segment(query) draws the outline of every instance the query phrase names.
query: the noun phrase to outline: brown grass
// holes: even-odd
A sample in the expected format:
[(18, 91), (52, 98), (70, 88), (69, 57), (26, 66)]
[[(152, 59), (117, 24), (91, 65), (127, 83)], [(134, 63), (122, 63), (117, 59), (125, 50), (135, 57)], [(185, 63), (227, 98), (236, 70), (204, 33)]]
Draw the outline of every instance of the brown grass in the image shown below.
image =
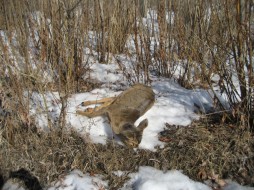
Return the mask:
[[(229, 177), (245, 184), (254, 184), (253, 179), (248, 176), (253, 176), (253, 136), (248, 129), (254, 126), (253, 111), (253, 85), (254, 76), (252, 59), (253, 31), (253, 4), (251, 0), (241, 1), (204, 1), (196, 0), (192, 2), (184, 0), (175, 1), (171, 0), (147, 1), (146, 5), (139, 4), (135, 1), (114, 1), (113, 6), (110, 0), (101, 1), (77, 0), (50, 1), (4, 0), (0, 0), (0, 29), (6, 33), (6, 38), (11, 43), (7, 46), (4, 38), (0, 37), (0, 106), (0, 129), (1, 133), (0, 166), (5, 176), (9, 171), (24, 167), (28, 169), (37, 176), (45, 187), (60, 175), (76, 168), (84, 172), (104, 174), (109, 181), (110, 188), (115, 189), (122, 185), (127, 176), (117, 177), (111, 173), (116, 170), (136, 171), (139, 165), (149, 165), (161, 169), (181, 169), (193, 179), (205, 178), (214, 172), (222, 177)], [(132, 65), (134, 72), (123, 71), (130, 82), (150, 83), (150, 69), (159, 75), (170, 77), (174, 76), (176, 66), (182, 64), (184, 71), (176, 80), (183, 86), (192, 88), (205, 86), (210, 89), (214, 84), (211, 80), (212, 74), (217, 74), (221, 80), (214, 82), (227, 96), (233, 112), (226, 112), (236, 117), (236, 122), (232, 125), (220, 123), (212, 126), (210, 121), (201, 121), (189, 128), (182, 128), (164, 133), (164, 138), (170, 141), (163, 150), (153, 152), (142, 150), (134, 151), (110, 142), (105, 146), (86, 142), (73, 131), (69, 132), (65, 130), (65, 120), (67, 100), (68, 96), (76, 92), (88, 91), (98, 85), (84, 80), (90, 75), (89, 60), (89, 55), (104, 63), (111, 63), (110, 53), (124, 53)], [(42, 93), (46, 91), (57, 91), (61, 93), (61, 102), (63, 106), (57, 126), (62, 128), (47, 134), (36, 132), (32, 119), (29, 115), (29, 98), (24, 97), (24, 92), (31, 93), (34, 91)], [(141, 21), (147, 9), (161, 10), (158, 21), (161, 33), (155, 32), (156, 20), (152, 21), (150, 31)], [(41, 71), (52, 73), (53, 82), (43, 83)], [(135, 50), (127, 49), (125, 44), (129, 36), (134, 38)], [(232, 72), (238, 76), (241, 88), (239, 94), (232, 78)], [(174, 23), (167, 22), (165, 11), (174, 11)], [(37, 11), (41, 12), (40, 22), (31, 14)], [(93, 39), (89, 39), (89, 34), (92, 30), (95, 35)], [(83, 49), (88, 47), (89, 53), (85, 54)], [(15, 35), (16, 42), (12, 43)], [(153, 38), (155, 43), (150, 43)], [(33, 69), (33, 64), (38, 66)], [(211, 20), (206, 19), (209, 15)]]
[[(101, 1), (75, 0), (51, 1), (41, 0), (43, 1), (12, 0), (8, 1), (0, 0), (0, 24), (10, 43), (9, 47), (4, 43), (5, 39), (0, 38), (0, 46), (2, 61), (0, 72), (1, 76), (8, 75), (11, 84), (6, 86), (17, 90), (12, 95), (18, 97), (21, 105), (25, 104), (21, 97), (22, 91), (31, 90), (42, 91), (50, 89), (49, 84), (41, 84), (41, 71), (51, 73), (57, 91), (62, 93), (62, 105), (66, 104), (66, 97), (72, 93), (80, 91), (79, 87), (89, 75), (89, 54), (94, 57), (101, 63), (111, 63), (111, 53), (116, 54), (123, 53), (133, 66), (134, 73), (131, 77), (130, 81), (146, 83), (150, 82), (150, 70), (154, 71), (159, 75), (174, 77), (176, 67), (181, 64), (184, 70), (177, 79), (182, 86), (193, 87), (193, 81), (196, 86), (205, 86), (211, 88), (214, 84), (210, 79), (215, 73), (220, 79), (214, 82), (226, 96), (232, 109), (238, 104), (246, 122), (253, 111), (253, 95), (254, 73), (252, 60), (253, 28), (252, 0), (243, 1), (237, 0), (233, 2), (212, 0), (190, 2), (185, 0), (173, 1), (174, 0), (146, 1), (113, 1), (107, 0)], [(158, 12), (158, 20), (151, 20), (151, 26), (147, 27), (142, 21), (147, 14), (143, 11), (150, 8)], [(126, 43), (130, 36), (134, 41), (134, 50), (127, 48)], [(240, 93), (237, 86), (231, 75), (236, 75), (238, 79), (240, 88)], [(12, 49), (13, 57), (19, 61), (15, 62), (7, 48)], [(174, 19), (174, 23), (166, 19), (166, 14)], [(91, 53), (84, 53), (84, 48), (88, 48)], [(16, 39), (16, 43), (11, 43), (14, 35)], [(253, 117), (249, 123), (251, 128), (253, 124)], [(23, 72), (18, 72), (15, 68), (19, 68)], [(66, 114), (63, 108), (61, 116)], [(32, 68), (33, 64), (37, 65), (36, 69)], [(88, 35), (93, 32), (94, 37)], [(33, 48), (33, 55), (29, 56)]]
[(239, 129), (239, 127), (232, 124), (214, 125), (207, 124), (206, 120), (202, 120), (192, 124), (191, 126), (175, 128), (167, 125), (167, 129), (159, 135), (170, 140), (163, 149), (159, 149), (155, 152), (144, 150), (139, 150), (135, 151), (126, 147), (117, 145), (111, 139), (106, 145), (96, 144), (86, 141), (74, 131), (63, 131), (55, 130), (48, 133), (36, 132), (23, 127), (15, 130), (12, 144), (8, 143), (7, 139), (2, 137), (0, 146), (0, 166), (2, 173), (6, 176), (8, 172), (22, 168), (26, 168), (39, 178), (39, 180), (43, 186), (47, 186), (53, 181), (72, 170), (78, 169), (85, 173), (92, 175), (97, 174), (103, 174), (106, 180), (109, 180), (109, 189), (117, 189), (123, 185), (128, 178), (127, 174), (120, 177), (113, 174), (113, 172), (118, 170), (132, 172), (136, 172), (139, 166), (151, 166), (163, 170), (167, 170), (176, 169), (181, 170), (191, 178), (200, 181), (211, 178), (217, 173), (221, 179), (230, 178), (242, 184), (254, 185), (254, 164), (253, 160), (254, 152), (254, 141), (251, 133)]

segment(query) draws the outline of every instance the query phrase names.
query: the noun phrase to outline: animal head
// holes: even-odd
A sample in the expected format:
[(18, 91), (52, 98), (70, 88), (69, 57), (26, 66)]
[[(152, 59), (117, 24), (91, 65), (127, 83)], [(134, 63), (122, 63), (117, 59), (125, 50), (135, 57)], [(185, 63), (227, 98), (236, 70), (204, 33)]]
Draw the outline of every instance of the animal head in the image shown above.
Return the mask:
[(121, 133), (119, 135), (120, 139), (124, 142), (123, 143), (129, 147), (134, 148), (138, 146), (141, 141), (142, 137), (143, 131), (148, 125), (148, 121), (149, 120), (145, 119), (137, 126), (139, 127), (135, 127), (134, 124), (128, 123), (123, 124), (122, 129), (123, 129)]

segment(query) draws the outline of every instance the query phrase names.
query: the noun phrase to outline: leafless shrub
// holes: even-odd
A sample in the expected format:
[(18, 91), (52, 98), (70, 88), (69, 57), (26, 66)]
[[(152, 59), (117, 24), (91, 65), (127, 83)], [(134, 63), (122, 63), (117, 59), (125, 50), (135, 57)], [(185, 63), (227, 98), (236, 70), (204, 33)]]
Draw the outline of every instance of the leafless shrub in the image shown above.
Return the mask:
[[(103, 1), (75, 0), (29, 0), (0, 0), (0, 123), (1, 127), (0, 146), (4, 147), (0, 156), (1, 164), (5, 171), (14, 166), (19, 167), (20, 154), (18, 150), (21, 143), (22, 164), (29, 164), (31, 168), (37, 168), (36, 173), (41, 176), (44, 184), (53, 180), (60, 174), (76, 167), (83, 168), (85, 172), (92, 172), (96, 171), (110, 173), (114, 170), (133, 170), (138, 165), (150, 165), (162, 169), (164, 164), (169, 168), (187, 169), (192, 176), (196, 176), (197, 171), (192, 171), (193, 163), (188, 162), (183, 166), (177, 166), (179, 158), (187, 151), (181, 147), (176, 154), (176, 147), (166, 149), (158, 154), (140, 150), (141, 154), (120, 147), (121, 151), (119, 155), (114, 155), (113, 162), (110, 150), (116, 153), (114, 143), (106, 146), (87, 144), (75, 133), (73, 137), (62, 132), (66, 124), (65, 120), (67, 101), (70, 94), (82, 91), (93, 86), (82, 78), (89, 78), (89, 58), (84, 49), (88, 49), (90, 54), (98, 59), (102, 63), (110, 63), (112, 53), (130, 83), (150, 83), (151, 72), (166, 77), (173, 77), (183, 86), (189, 88), (201, 87), (214, 90), (215, 99), (219, 105), (220, 109), (227, 110), (220, 121), (235, 120), (239, 129), (218, 127), (218, 136), (225, 134), (219, 130), (229, 130), (223, 137), (230, 137), (232, 141), (241, 141), (238, 150), (243, 158), (245, 144), (251, 141), (251, 134), (241, 129), (253, 128), (254, 124), (254, 83), (252, 54), (254, 41), (253, 22), (253, 0), (222, 1), (218, 0), (205, 1), (199, 0), (163, 0), (157, 1), (147, 0), (131, 1), (107, 0)], [(31, 132), (35, 130), (33, 118), (29, 115), (30, 97), (34, 91), (43, 94), (48, 91), (59, 91), (60, 97), (61, 113), (57, 124), (49, 123), (49, 127), (54, 125), (59, 126), (62, 130), (56, 131), (52, 130), (52, 134), (42, 134)], [(203, 148), (204, 142), (199, 140), (193, 143), (199, 146), (197, 155), (207, 156), (207, 147)], [(122, 52), (131, 65), (132, 71), (128, 71), (117, 57)], [(194, 128), (189, 133), (183, 132), (172, 145), (178, 147), (186, 137), (182, 134), (196, 134), (195, 130), (200, 128)], [(239, 172), (238, 163), (233, 162), (234, 167), (227, 166), (225, 174), (230, 168), (233, 174)], [(225, 107), (218, 97), (220, 94), (224, 94), (229, 105)], [(126, 154), (131, 155), (128, 167), (123, 164), (122, 159)], [(154, 162), (150, 160), (151, 156), (161, 160), (159, 166)], [(15, 159), (4, 162), (7, 156), (14, 156)], [(222, 146), (218, 154), (224, 155), (225, 148)], [(130, 48), (126, 45), (131, 39), (134, 45)], [(218, 145), (217, 137), (214, 141), (214, 150)], [(205, 131), (210, 134), (209, 130), (205, 126), (200, 132)], [(249, 159), (253, 152), (251, 148), (248, 153)], [(224, 165), (217, 168), (218, 172), (223, 173), (221, 169)], [(213, 151), (210, 160), (216, 158)], [(32, 163), (39, 163), (39, 167), (34, 167)], [(45, 171), (50, 171), (49, 176), (45, 176)], [(214, 86), (218, 88), (219, 92), (215, 92)], [(228, 146), (228, 140), (225, 140), (225, 146)], [(244, 181), (253, 183), (253, 179)], [(248, 168), (254, 164), (250, 161)], [(119, 188), (123, 181), (117, 183)], [(57, 165), (51, 161), (56, 159)], [(243, 133), (242, 138), (236, 137)], [(232, 155), (237, 151), (233, 148)], [(222, 157), (220, 163), (225, 163)], [(172, 155), (177, 159), (170, 159)], [(47, 156), (46, 151), (51, 151)], [(192, 150), (189, 155), (194, 155)], [(206, 142), (207, 146), (212, 143)], [(193, 135), (194, 140), (198, 139)], [(234, 131), (234, 136), (230, 136)], [(101, 154), (102, 149), (105, 154)]]
[[(250, 100), (252, 96), (251, 91), (253, 87), (252, 39), (253, 34), (251, 28), (253, 17), (252, 13), (253, 5), (253, 1), (244, 1), (238, 0), (233, 2), (223, 1), (184, 1), (160, 1), (158, 12), (159, 32), (159, 47), (154, 60), (165, 60), (158, 63), (161, 73), (172, 77), (176, 64), (181, 64), (183, 70), (178, 79), (181, 84), (188, 87), (195, 85), (213, 88), (213, 82), (212, 80), (215, 75), (219, 76), (219, 80), (215, 82), (219, 87), (221, 93), (225, 94), (231, 110), (235, 110), (234, 118), (243, 123), (247, 128), (251, 127), (247, 122), (251, 116), (251, 109)], [(174, 16), (173, 23), (165, 21), (167, 11), (173, 12)]]

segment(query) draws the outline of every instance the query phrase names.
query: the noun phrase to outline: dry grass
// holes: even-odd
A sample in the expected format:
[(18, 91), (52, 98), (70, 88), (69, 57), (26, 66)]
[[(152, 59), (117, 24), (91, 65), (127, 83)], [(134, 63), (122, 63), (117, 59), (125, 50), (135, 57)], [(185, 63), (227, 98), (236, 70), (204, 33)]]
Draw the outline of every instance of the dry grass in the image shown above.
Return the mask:
[(14, 131), (12, 144), (8, 143), (7, 139), (2, 137), (0, 147), (0, 167), (3, 174), (7, 175), (9, 171), (22, 168), (26, 168), (39, 178), (42, 185), (46, 186), (63, 175), (74, 169), (78, 169), (85, 173), (92, 175), (97, 174), (103, 174), (106, 180), (109, 180), (109, 189), (117, 189), (123, 185), (128, 178), (127, 174), (120, 177), (116, 176), (113, 172), (118, 170), (132, 172), (136, 172), (139, 166), (150, 166), (164, 170), (177, 169), (188, 175), (193, 179), (202, 181), (217, 174), (222, 178), (230, 178), (242, 184), (254, 185), (253, 171), (254, 167), (253, 157), (254, 155), (254, 142), (253, 135), (247, 131), (241, 130), (236, 126), (232, 124), (219, 125), (219, 124), (209, 125), (205, 120), (194, 122), (190, 127), (175, 128), (171, 126), (166, 126), (169, 128), (159, 135), (169, 140), (165, 147), (154, 152), (146, 150), (139, 150), (135, 151), (122, 146), (117, 145), (112, 141), (108, 141), (107, 145), (93, 144), (85, 140), (73, 131), (53, 131), (49, 133), (41, 133), (30, 130), (26, 128), (19, 128)]
[(249, 132), (239, 129), (239, 126), (232, 124), (209, 124), (203, 121), (199, 121), (193, 123), (190, 127), (170, 130), (168, 137), (172, 139), (165, 150), (169, 149), (167, 155), (171, 155), (171, 159), (176, 161), (171, 166), (181, 169), (193, 178), (198, 179), (206, 179), (213, 176), (214, 174), (218, 174), (222, 179), (228, 178), (233, 179), (243, 184), (253, 184), (254, 180), (253, 175), (254, 161), (253, 163), (254, 147), (253, 135)]
[[(49, 85), (42, 82), (41, 77), (43, 72), (50, 73), (56, 90), (61, 91), (64, 97), (81, 90), (79, 87), (89, 75), (89, 56), (84, 52), (84, 48), (89, 49), (91, 55), (95, 57), (99, 62), (111, 63), (111, 53), (116, 54), (123, 53), (132, 65), (134, 76), (129, 80), (137, 82), (146, 83), (151, 82), (149, 75), (150, 70), (167, 77), (173, 77), (178, 66), (182, 65), (182, 72), (177, 79), (180, 84), (185, 87), (191, 87), (193, 82), (197, 85), (212, 88), (213, 84), (212, 78), (215, 74), (219, 80), (214, 82), (226, 96), (232, 109), (238, 104), (242, 105), (239, 110), (244, 114), (245, 122), (250, 118), (253, 106), (253, 96), (254, 72), (252, 60), (253, 26), (252, 0), (241, 1), (237, 0), (233, 3), (228, 1), (204, 1), (196, 0), (192, 2), (184, 0), (175, 1), (171, 0), (148, 1), (113, 1), (109, 0), (99, 1), (78, 0), (48, 1), (44, 0), (40, 1), (32, 0), (29, 3), (25, 0), (12, 0), (8, 1), (0, 0), (0, 23), (7, 39), (0, 37), (0, 45), (2, 65), (0, 71), (1, 76), (8, 76), (11, 84), (6, 86), (16, 90), (12, 96), (19, 96), (19, 105), (26, 105), (21, 97), (23, 92), (29, 90), (44, 91), (50, 89)], [(135, 47), (129, 48), (125, 44), (131, 36)], [(147, 12), (150, 16), (148, 25), (142, 21)], [(240, 88), (240, 92), (234, 79), (232, 75), (237, 76)], [(66, 98), (61, 98), (62, 104), (66, 104)], [(61, 116), (66, 114), (63, 108)], [(251, 128), (253, 123), (253, 119), (249, 123)], [(9, 41), (9, 45), (6, 45), (5, 40)], [(159, 13), (156, 17), (155, 12)]]
[[(218, 174), (222, 177), (229, 177), (246, 184), (254, 184), (253, 176), (253, 136), (248, 130), (253, 125), (253, 86), (254, 82), (252, 57), (253, 31), (251, 26), (253, 23), (252, 0), (241, 1), (237, 0), (233, 3), (229, 1), (204, 1), (196, 0), (195, 3), (184, 0), (175, 1), (171, 0), (147, 1), (146, 8), (134, 1), (127, 2), (115, 0), (113, 6), (109, 0), (102, 1), (74, 0), (50, 1), (0, 0), (0, 20), (1, 28), (6, 34), (6, 38), (0, 37), (1, 62), (0, 67), (0, 133), (0, 167), (5, 176), (11, 170), (15, 170), (21, 167), (26, 168), (39, 177), (42, 184), (46, 186), (60, 175), (76, 168), (84, 172), (104, 174), (109, 181), (110, 189), (116, 189), (123, 184), (128, 176), (118, 177), (111, 173), (117, 170), (135, 171), (140, 165), (149, 165), (161, 169), (181, 169), (192, 178), (200, 180), (209, 176), (213, 173)], [(193, 87), (192, 81), (201, 86), (212, 87), (211, 77), (215, 74), (221, 79), (216, 84), (227, 96), (232, 110), (231, 114), (237, 118), (236, 125), (217, 123), (213, 126), (211, 121), (199, 121), (189, 128), (183, 128), (172, 130), (162, 133), (169, 142), (164, 149), (153, 152), (142, 150), (135, 151), (116, 145), (111, 141), (106, 145), (96, 145), (86, 142), (73, 131), (69, 132), (65, 131), (65, 120), (67, 97), (75, 92), (88, 91), (98, 85), (83, 80), (89, 77), (89, 56), (97, 58), (100, 62), (109, 63), (111, 52), (116, 53), (124, 53), (133, 66), (134, 74), (129, 80), (146, 83), (150, 82), (149, 73), (150, 69), (161, 75), (170, 77), (174, 75), (177, 66), (182, 65), (184, 70), (177, 80), (183, 86)], [(29, 100), (23, 96), (25, 92), (30, 93), (34, 91), (41, 93), (48, 91), (56, 91), (61, 92), (61, 104), (63, 105), (58, 124), (62, 130), (47, 133), (37, 133), (29, 114)], [(150, 7), (154, 10), (162, 10), (159, 15), (157, 27), (157, 20), (151, 20), (151, 29), (142, 22), (145, 12), (139, 12), (145, 10)], [(231, 74), (237, 74), (241, 88), (239, 95)], [(125, 43), (131, 35), (134, 41), (134, 50), (126, 48)], [(47, 83), (43, 82), (45, 78), (41, 77), (43, 72), (51, 73), (52, 81)], [(166, 12), (174, 11), (174, 22), (167, 22), (166, 17)], [(84, 48), (89, 48), (89, 55), (84, 53)], [(92, 30), (94, 37), (88, 36)], [(243, 124), (245, 129), (240, 129)], [(10, 42), (6, 45), (5, 40)]]

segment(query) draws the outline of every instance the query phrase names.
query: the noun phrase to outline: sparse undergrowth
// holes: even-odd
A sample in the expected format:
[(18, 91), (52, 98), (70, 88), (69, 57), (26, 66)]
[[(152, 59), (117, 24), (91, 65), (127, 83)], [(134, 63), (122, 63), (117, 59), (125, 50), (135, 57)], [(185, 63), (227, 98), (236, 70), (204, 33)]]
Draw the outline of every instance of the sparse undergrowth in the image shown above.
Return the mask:
[(22, 168), (26, 168), (39, 178), (42, 186), (47, 187), (52, 181), (56, 180), (63, 175), (74, 169), (78, 169), (85, 173), (89, 173), (90, 175), (101, 174), (109, 181), (109, 189), (118, 189), (125, 183), (128, 178), (128, 173), (120, 177), (113, 173), (118, 170), (130, 172), (136, 172), (139, 166), (151, 166), (158, 169), (167, 170), (176, 169), (181, 170), (191, 178), (197, 180), (202, 181), (217, 174), (223, 179), (228, 178), (232, 179), (242, 184), (254, 185), (253, 171), (254, 165), (253, 157), (254, 155), (254, 142), (253, 135), (245, 130), (242, 130), (238, 127), (232, 124), (208, 124), (206, 120), (195, 121), (190, 127), (182, 127), (176, 128), (169, 126), (161, 135), (169, 140), (165, 147), (154, 152), (146, 150), (135, 150), (115, 144), (114, 141), (109, 141), (106, 145), (94, 144), (85, 140), (73, 131), (66, 132), (52, 131), (50, 133), (40, 132), (18, 128), (14, 132), (11, 144), (2, 136), (0, 151), (0, 163), (1, 173), (6, 176), (11, 171)]
[[(249, 0), (243, 1), (237, 0), (233, 3), (229, 1), (164, 1), (123, 1), (94, 1), (80, 0), (42, 1), (0, 0), (0, 48), (1, 52), (0, 79), (0, 173), (7, 176), (9, 172), (21, 168), (26, 168), (38, 177), (43, 186), (47, 186), (60, 176), (74, 169), (78, 169), (85, 173), (96, 174), (103, 174), (109, 182), (109, 189), (118, 189), (128, 178), (127, 174), (121, 177), (114, 175), (113, 171), (119, 170), (133, 172), (140, 166), (152, 166), (162, 170), (179, 169), (193, 179), (201, 181), (218, 174), (220, 178), (230, 178), (242, 184), (254, 185), (253, 171), (254, 165), (254, 139), (248, 128), (253, 128), (254, 77), (253, 60), (253, 2)], [(165, 147), (154, 152), (143, 150), (132, 150), (109, 141), (107, 145), (93, 144), (73, 131), (64, 131), (67, 100), (68, 96), (77, 92), (86, 92), (100, 85), (91, 80), (91, 66), (93, 62), (112, 63), (112, 52), (116, 58), (121, 52), (130, 63), (133, 72), (127, 71), (122, 60), (117, 59), (126, 79), (133, 82), (151, 83), (150, 71), (170, 78), (174, 77), (181, 86), (191, 88), (199, 87), (211, 89), (215, 87), (226, 96), (231, 111), (225, 112), (235, 116), (238, 121), (234, 123), (214, 123), (209, 120), (196, 121), (188, 128), (175, 128), (171, 126), (161, 133), (162, 140), (168, 141)], [(58, 91), (61, 95), (62, 108), (58, 123), (60, 129), (49, 133), (34, 131), (32, 119), (29, 115), (29, 100), (24, 97), (24, 93), (33, 91), (41, 93), (48, 91)], [(214, 98), (221, 110), (226, 110), (219, 99)], [(241, 130), (242, 125), (249, 126)], [(134, 43), (129, 47), (128, 42)], [(179, 67), (181, 71), (177, 74)]]

